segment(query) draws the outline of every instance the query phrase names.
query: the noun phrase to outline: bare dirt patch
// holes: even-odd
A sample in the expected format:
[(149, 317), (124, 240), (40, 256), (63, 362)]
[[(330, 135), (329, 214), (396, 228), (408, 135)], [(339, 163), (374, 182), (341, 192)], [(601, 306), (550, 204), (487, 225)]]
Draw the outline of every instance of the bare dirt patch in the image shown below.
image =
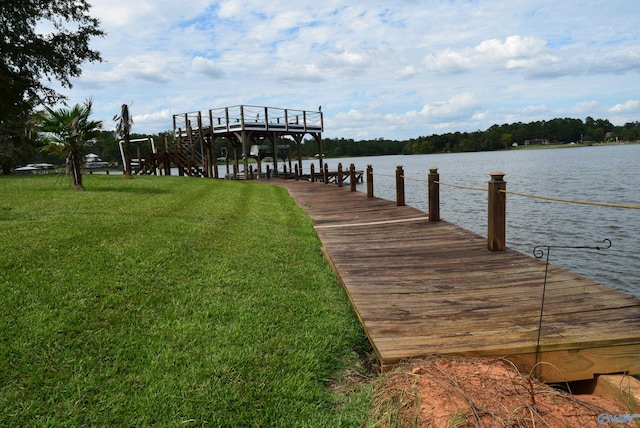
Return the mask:
[[(503, 359), (467, 358), (433, 356), (403, 363), (391, 373), (381, 376), (374, 390), (375, 400), (373, 415), (375, 426), (388, 427), (606, 427), (606, 421), (597, 418), (603, 414), (617, 415), (631, 413), (621, 403), (593, 395), (573, 395), (566, 391), (546, 385), (520, 373), (512, 364)], [(634, 426), (635, 420), (629, 424), (611, 423), (607, 426)]]

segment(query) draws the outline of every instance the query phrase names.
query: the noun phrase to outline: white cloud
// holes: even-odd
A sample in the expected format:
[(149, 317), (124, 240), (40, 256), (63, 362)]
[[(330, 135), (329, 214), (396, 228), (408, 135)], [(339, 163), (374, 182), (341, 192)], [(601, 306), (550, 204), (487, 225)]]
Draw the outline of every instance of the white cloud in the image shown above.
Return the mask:
[(572, 109), (575, 113), (583, 115), (588, 115), (592, 112), (597, 109), (598, 105), (598, 102), (594, 100), (590, 100), (592, 101), (586, 101), (577, 103)]
[(208, 59), (198, 56), (192, 59), (191, 70), (196, 73), (200, 73), (212, 78), (216, 79), (222, 77), (224, 73), (213, 60)]
[(221, 1), (219, 4), (219, 8), (218, 15), (220, 18), (227, 19), (234, 18), (241, 15), (245, 11), (249, 10), (244, 2), (237, 0), (228, 0), (226, 1)]
[(133, 116), (134, 123), (140, 124), (144, 124), (146, 122), (156, 122), (159, 120), (166, 120), (171, 119), (172, 116), (168, 110), (160, 111), (138, 115)]
[(412, 65), (408, 65), (403, 68), (398, 72), (396, 73), (395, 78), (399, 80), (404, 80), (409, 79), (416, 75), (417, 73), (414, 66)]
[(360, 120), (364, 118), (365, 116), (363, 112), (352, 109), (345, 113), (338, 113), (336, 116), (337, 119), (345, 120), (343, 119), (352, 120)]
[(611, 112), (614, 113), (621, 113), (631, 111), (638, 111), (640, 106), (640, 101), (636, 100), (629, 100), (622, 104), (617, 104), (608, 110)]
[(477, 53), (487, 61), (507, 61), (517, 59), (529, 58), (538, 55), (543, 54), (546, 50), (546, 42), (540, 38), (534, 37), (524, 37), (519, 35), (507, 36), (504, 42), (498, 39), (491, 39), (483, 41), (474, 48)]
[(428, 55), (424, 60), (424, 62), (428, 70), (438, 71), (444, 73), (456, 73), (469, 70), (475, 66), (473, 55), (456, 52), (448, 48), (443, 51), (437, 53)]
[(448, 101), (429, 104), (424, 106), (420, 113), (428, 118), (428, 120), (435, 122), (473, 116), (477, 109), (481, 107), (481, 103), (473, 93), (462, 93), (451, 97)]
[(318, 82), (323, 80), (324, 78), (323, 74), (316, 64), (310, 63), (303, 63), (301, 64), (284, 61), (276, 64), (272, 69), (267, 72), (267, 75), (278, 80), (297, 81), (301, 81)]
[(534, 69), (556, 63), (561, 60), (550, 52), (544, 40), (536, 37), (525, 37), (518, 35), (506, 37), (504, 41), (495, 38), (482, 41), (473, 48), (464, 48), (458, 51), (448, 48), (435, 54), (428, 55), (424, 61), (427, 69), (444, 73), (458, 73), (468, 71), (475, 68), (485, 68), (496, 69), (501, 68), (509, 70), (520, 69)]

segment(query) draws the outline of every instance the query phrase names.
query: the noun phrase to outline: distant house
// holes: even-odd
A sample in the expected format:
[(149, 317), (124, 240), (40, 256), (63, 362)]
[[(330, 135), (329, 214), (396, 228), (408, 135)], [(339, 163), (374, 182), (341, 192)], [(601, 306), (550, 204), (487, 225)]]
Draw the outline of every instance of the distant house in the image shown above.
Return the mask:
[(104, 162), (100, 159), (98, 155), (91, 153), (86, 155), (83, 158), (83, 166), (86, 168), (100, 168), (108, 166), (108, 162)]
[(550, 143), (551, 142), (547, 139), (532, 139), (528, 140), (525, 140), (524, 144), (527, 145), (549, 145)]

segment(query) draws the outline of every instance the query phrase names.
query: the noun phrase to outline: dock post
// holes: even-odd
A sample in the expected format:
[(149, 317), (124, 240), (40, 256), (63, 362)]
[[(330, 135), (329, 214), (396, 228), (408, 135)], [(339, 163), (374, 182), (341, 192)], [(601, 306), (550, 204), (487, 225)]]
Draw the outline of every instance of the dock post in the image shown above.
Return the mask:
[(288, 172), (286, 163), (283, 162), (283, 178), (287, 179), (288, 177)]
[(440, 221), (439, 201), (439, 177), (438, 168), (434, 167), (429, 168), (428, 181), (428, 217), (430, 222)]
[(337, 183), (338, 187), (343, 187), (343, 178), (342, 174), (343, 172), (342, 167), (342, 163), (338, 163), (337, 178)]
[(269, 179), (271, 178), (271, 170), (270, 165), (267, 165), (266, 170), (266, 178)]
[(164, 154), (163, 158), (165, 174), (166, 176), (170, 176), (171, 174), (171, 165), (169, 151), (168, 136), (165, 135), (163, 138), (164, 142)]
[(295, 181), (299, 181), (299, 177), (300, 173), (298, 164), (295, 164), (295, 168), (294, 175)]
[(356, 181), (355, 164), (351, 162), (349, 170), (350, 184), (350, 190), (353, 192), (357, 191), (356, 190)]
[(366, 175), (367, 185), (367, 197), (371, 199), (374, 195), (373, 178), (373, 172), (372, 165), (368, 164), (370, 165), (367, 165)]
[(405, 206), (405, 200), (404, 177), (404, 171), (402, 165), (397, 165), (396, 170), (396, 198), (397, 206)]
[(312, 163), (310, 166), (310, 180), (311, 182), (315, 182), (315, 164)]
[(498, 171), (490, 172), (491, 180), (488, 184), (488, 233), (487, 238), (488, 249), (492, 251), (504, 251), (506, 248), (506, 195), (504, 192), (506, 189), (506, 182), (503, 180), (505, 173)]
[(323, 174), (324, 184), (329, 184), (329, 183), (328, 164), (326, 163), (325, 162), (323, 170)]

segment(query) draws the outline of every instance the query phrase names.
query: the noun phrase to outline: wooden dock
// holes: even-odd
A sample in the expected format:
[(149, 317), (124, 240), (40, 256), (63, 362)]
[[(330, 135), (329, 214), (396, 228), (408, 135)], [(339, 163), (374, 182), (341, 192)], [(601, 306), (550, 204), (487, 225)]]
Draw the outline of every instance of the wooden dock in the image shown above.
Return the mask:
[(487, 250), (486, 239), (445, 221), (429, 222), (424, 212), (377, 198), (367, 198), (366, 194), (328, 184), (283, 180), (276, 182), (287, 188), (292, 197), (313, 219), (326, 256), (346, 291), (384, 370), (405, 359), (435, 354), (506, 357), (526, 373), (533, 369), (545, 383), (591, 379), (597, 374), (614, 373), (640, 374), (640, 300), (554, 266), (549, 267), (542, 323), (540, 353), (536, 364), (536, 351), (545, 266), (542, 260), (511, 250), (494, 252)]

